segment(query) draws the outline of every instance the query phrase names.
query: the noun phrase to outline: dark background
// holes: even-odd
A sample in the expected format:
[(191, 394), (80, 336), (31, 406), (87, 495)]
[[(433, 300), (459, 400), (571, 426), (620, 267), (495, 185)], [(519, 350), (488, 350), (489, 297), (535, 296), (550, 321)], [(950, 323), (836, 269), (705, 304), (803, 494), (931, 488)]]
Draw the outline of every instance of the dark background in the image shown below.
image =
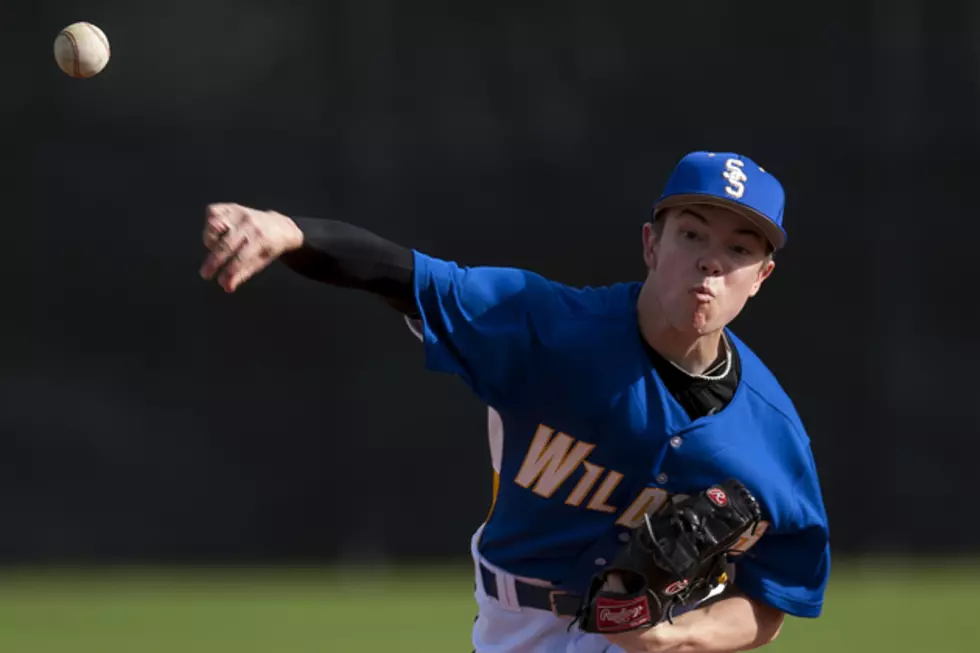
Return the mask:
[[(0, 99), (5, 166), (0, 441), (0, 562), (122, 561), (320, 561), (466, 557), (469, 537), (489, 508), (491, 478), (483, 409), (455, 379), (423, 371), (420, 347), (397, 316), (374, 298), (314, 284), (275, 265), (231, 296), (198, 278), (204, 206), (216, 201), (347, 219), (412, 247), (460, 262), (527, 266), (561, 281), (594, 285), (641, 277), (640, 227), (675, 162), (689, 150), (739, 151), (752, 157), (786, 185), (789, 240), (773, 278), (733, 326), (775, 371), (797, 405), (813, 440), (838, 555), (918, 554), (980, 550), (980, 521), (971, 517), (980, 444), (973, 375), (979, 364), (974, 197), (979, 172), (980, 8), (976, 3), (844, 0), (805, 4), (765, 1), (483, 3), (184, 0), (162, 3), (95, 1), (4, 2)], [(51, 51), (58, 29), (80, 19), (102, 27), (113, 45), (110, 65), (93, 80), (71, 80), (56, 67)]]

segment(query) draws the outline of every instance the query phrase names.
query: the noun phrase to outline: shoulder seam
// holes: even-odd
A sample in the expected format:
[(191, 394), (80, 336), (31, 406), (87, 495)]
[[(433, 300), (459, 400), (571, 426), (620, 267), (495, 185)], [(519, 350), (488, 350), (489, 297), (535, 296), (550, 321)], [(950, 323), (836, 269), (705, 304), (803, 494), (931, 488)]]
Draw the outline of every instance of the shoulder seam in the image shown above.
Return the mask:
[(760, 392), (756, 388), (754, 384), (745, 380), (743, 375), (741, 382), (745, 384), (747, 388), (751, 390), (753, 394), (761, 399), (771, 408), (793, 426), (794, 430), (798, 432), (793, 419)]
[[(805, 442), (805, 436), (799, 430), (794, 420), (756, 389), (752, 383), (746, 382), (743, 378), (742, 383), (746, 383), (746, 389), (751, 391), (755, 396), (759, 398), (774, 411), (781, 416), (783, 420), (787, 423), (797, 437), (802, 438)], [(793, 503), (795, 510), (794, 518), (801, 523), (803, 515), (802, 507), (798, 498), (797, 487), (807, 472), (804, 468), (793, 481)]]

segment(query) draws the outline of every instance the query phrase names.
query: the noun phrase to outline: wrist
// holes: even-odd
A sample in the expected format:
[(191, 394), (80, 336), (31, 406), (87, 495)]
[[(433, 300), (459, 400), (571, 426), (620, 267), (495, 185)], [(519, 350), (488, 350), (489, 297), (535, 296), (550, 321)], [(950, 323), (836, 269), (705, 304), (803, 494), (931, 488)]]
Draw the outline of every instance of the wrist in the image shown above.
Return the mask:
[(628, 653), (692, 653), (696, 650), (687, 643), (681, 628), (669, 623), (663, 622), (644, 630), (636, 630), (616, 635), (607, 635), (607, 639)]
[(305, 234), (297, 220), (276, 211), (270, 211), (284, 226), (286, 233), (284, 241), (283, 254), (300, 249), (305, 244)]

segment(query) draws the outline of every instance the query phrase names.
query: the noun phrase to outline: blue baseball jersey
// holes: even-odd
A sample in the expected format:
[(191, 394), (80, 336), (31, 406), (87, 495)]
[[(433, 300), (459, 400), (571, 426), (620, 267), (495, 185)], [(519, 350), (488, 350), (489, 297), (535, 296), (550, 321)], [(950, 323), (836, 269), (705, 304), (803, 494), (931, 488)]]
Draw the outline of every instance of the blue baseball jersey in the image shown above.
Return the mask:
[(675, 496), (695, 493), (727, 478), (739, 478), (761, 502), (764, 522), (740, 543), (734, 583), (746, 594), (794, 616), (819, 616), (830, 567), (829, 529), (809, 440), (793, 404), (766, 366), (730, 330), (725, 332), (742, 360), (742, 376), (731, 402), (716, 414), (692, 420), (666, 389), (647, 354), (638, 328), (636, 301), (642, 285), (638, 282), (578, 289), (517, 268), (466, 267), (415, 252), (414, 286), (427, 369), (458, 375), (477, 396), (499, 415), (503, 439), (492, 507), (478, 545), (485, 559), (515, 575), (548, 580), (561, 589), (583, 594), (593, 574), (617, 555), (628, 532), (642, 521), (643, 514)]

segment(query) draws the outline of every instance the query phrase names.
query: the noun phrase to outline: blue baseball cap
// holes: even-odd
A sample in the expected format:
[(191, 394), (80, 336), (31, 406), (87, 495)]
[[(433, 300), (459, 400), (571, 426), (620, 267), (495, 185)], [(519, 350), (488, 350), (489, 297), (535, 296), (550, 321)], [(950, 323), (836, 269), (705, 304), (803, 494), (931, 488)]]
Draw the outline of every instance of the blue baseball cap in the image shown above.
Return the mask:
[(697, 151), (685, 155), (675, 168), (668, 180), (663, 192), (653, 207), (653, 217), (667, 207), (700, 204), (709, 204), (731, 209), (740, 213), (753, 222), (770, 242), (775, 250), (785, 246), (787, 236), (783, 223), (785, 191), (777, 179), (748, 157), (734, 153), (708, 152)]

